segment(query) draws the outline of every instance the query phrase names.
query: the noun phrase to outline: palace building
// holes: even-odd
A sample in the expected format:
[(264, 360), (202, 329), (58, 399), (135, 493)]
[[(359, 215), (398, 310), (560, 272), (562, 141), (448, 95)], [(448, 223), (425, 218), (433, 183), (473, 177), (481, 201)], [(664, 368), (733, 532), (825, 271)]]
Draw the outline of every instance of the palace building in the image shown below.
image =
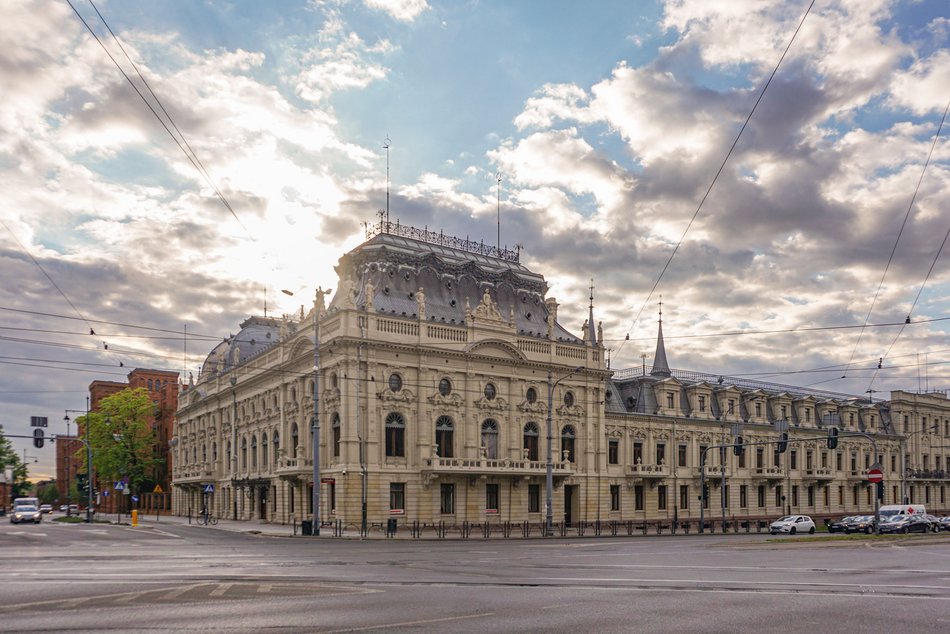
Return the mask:
[[(321, 290), (311, 310), (292, 317), (251, 317), (210, 352), (196, 381), (182, 387), (173, 439), (173, 512), (196, 515), (206, 503), (215, 516), (287, 523), (311, 518), (315, 471), (319, 473), (321, 520), (350, 526), (379, 525), (392, 518), (426, 523), (543, 522), (546, 516), (549, 451), (554, 522), (569, 524), (599, 520), (696, 523), (699, 518), (764, 519), (795, 511), (821, 517), (873, 510), (873, 487), (866, 481), (867, 470), (878, 462), (884, 469), (884, 504), (906, 500), (944, 510), (950, 478), (950, 405), (944, 393), (894, 393), (890, 401), (871, 402), (849, 395), (674, 369), (669, 366), (660, 322), (652, 367), (612, 371), (607, 364), (601, 327), (595, 323), (592, 297), (587, 320), (577, 334), (558, 322), (558, 302), (547, 294), (546, 280), (520, 263), (519, 253), (382, 221), (369, 230), (366, 241), (342, 257), (336, 269), (340, 283), (327, 306)], [(314, 470), (312, 425), (315, 390), (319, 425), (319, 470)], [(840, 430), (837, 447), (828, 448), (829, 429)], [(784, 453), (774, 450), (786, 438)]]

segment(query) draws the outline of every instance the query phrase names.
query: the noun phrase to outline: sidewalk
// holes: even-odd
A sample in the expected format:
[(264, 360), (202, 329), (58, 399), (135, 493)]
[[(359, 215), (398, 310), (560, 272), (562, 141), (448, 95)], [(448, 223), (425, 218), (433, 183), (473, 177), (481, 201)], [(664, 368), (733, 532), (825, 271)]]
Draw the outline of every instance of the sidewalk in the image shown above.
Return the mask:
[[(295, 528), (293, 524), (285, 524), (275, 523), (259, 520), (243, 520), (219, 519), (217, 524), (204, 526), (201, 522), (201, 518), (181, 516), (171, 515), (162, 515), (157, 518), (155, 514), (148, 515), (140, 514), (138, 520), (139, 526), (145, 528), (160, 528), (164, 525), (191, 526), (202, 529), (227, 531), (272, 537), (294, 537), (311, 539), (314, 537), (303, 535), (300, 521), (296, 525), (296, 535), (294, 535)], [(359, 530), (344, 531), (343, 535), (334, 537), (332, 527), (323, 527), (318, 538), (347, 539), (360, 539)], [(385, 533), (381, 531), (370, 531), (368, 536), (363, 539), (385, 539)], [(131, 524), (131, 519), (129, 515), (122, 515), (121, 522), (125, 524)], [(409, 537), (408, 531), (401, 531), (403, 535), (397, 533), (397, 537)], [(109, 520), (110, 516), (102, 515), (100, 519)], [(115, 521), (116, 516), (113, 514), (110, 521)]]

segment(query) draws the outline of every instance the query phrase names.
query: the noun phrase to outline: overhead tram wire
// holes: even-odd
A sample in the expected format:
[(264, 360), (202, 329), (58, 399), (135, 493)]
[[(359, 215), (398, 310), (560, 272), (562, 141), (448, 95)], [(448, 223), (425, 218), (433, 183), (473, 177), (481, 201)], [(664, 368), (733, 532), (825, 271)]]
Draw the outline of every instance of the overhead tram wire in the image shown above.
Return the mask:
[[(253, 242), (257, 241), (240, 219), (229, 202), (205, 170), (198, 157), (186, 149), (187, 142), (183, 136), (179, 140), (149, 101), (142, 93), (85, 19), (79, 12), (70, 0), (65, 0), (70, 7), (139, 97), (166, 131), (182, 152), (188, 159), (243, 230)], [(159, 105), (176, 131), (177, 127), (156, 97), (156, 101)], [(96, 8), (97, 13), (111, 33), (111, 29)]]
[[(631, 330), (636, 326), (645, 308), (649, 302), (679, 249), (686, 236), (699, 214), (702, 208), (738, 143), (743, 133), (759, 105), (802, 27), (816, 0), (811, 0), (791, 38), (769, 77), (759, 94), (749, 114), (743, 123), (732, 144), (683, 232), (653, 285), (650, 292), (640, 308), (631, 326)], [(619, 347), (616, 354), (620, 353), (626, 343), (625, 339)]]
[[(119, 322), (97, 319), (89, 319), (81, 318), (83, 321), (126, 328), (132, 328), (181, 335), (185, 334), (183, 331)], [(53, 313), (0, 306), (0, 311), (5, 311), (14, 312), (38, 316), (71, 320), (78, 319), (75, 317)], [(204, 339), (210, 341), (218, 341), (223, 337), (204, 334), (188, 332), (187, 336)]]
[[(930, 150), (921, 171), (918, 181), (897, 235), (877, 289), (873, 298), (865, 319), (865, 324), (869, 321), (874, 307), (883, 287), (886, 276), (895, 254), (902, 235), (907, 224), (921, 185), (930, 162), (938, 139), (947, 115), (947, 111), (950, 110), (950, 103), (949, 101), (934, 137)], [(852, 350), (849, 366), (855, 355), (864, 333), (862, 329)], [(888, 349), (888, 353), (904, 331), (902, 327)], [(905, 324), (909, 322), (910, 316), (920, 294), (919, 292), (908, 314)], [(934, 265), (943, 247), (946, 242), (946, 237), (935, 258)], [(847, 368), (844, 374), (841, 378), (847, 378)], [(929, 279), (930, 271), (926, 277)], [(886, 358), (887, 353), (881, 359)], [(934, 269), (932, 264), (930, 270)]]

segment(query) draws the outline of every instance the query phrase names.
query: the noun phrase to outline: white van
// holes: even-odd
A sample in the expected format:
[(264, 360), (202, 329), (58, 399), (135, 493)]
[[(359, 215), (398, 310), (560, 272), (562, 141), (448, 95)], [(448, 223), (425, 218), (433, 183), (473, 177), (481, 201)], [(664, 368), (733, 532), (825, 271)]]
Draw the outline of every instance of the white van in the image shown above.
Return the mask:
[(15, 498), (13, 504), (14, 508), (21, 506), (39, 507), (39, 501), (37, 497), (23, 497), (19, 498)]
[(924, 505), (914, 504), (904, 504), (902, 505), (885, 505), (880, 507), (880, 517), (883, 518), (898, 515), (922, 515), (927, 513)]

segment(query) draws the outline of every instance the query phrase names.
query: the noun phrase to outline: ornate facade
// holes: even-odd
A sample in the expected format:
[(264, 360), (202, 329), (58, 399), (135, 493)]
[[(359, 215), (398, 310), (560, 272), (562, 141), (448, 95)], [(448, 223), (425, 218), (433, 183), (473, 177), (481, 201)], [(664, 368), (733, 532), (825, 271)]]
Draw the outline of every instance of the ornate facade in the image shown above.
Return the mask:
[[(554, 521), (696, 521), (700, 514), (700, 461), (705, 456), (707, 517), (718, 518), (723, 504), (728, 518), (768, 518), (788, 511), (830, 516), (873, 508), (872, 489), (865, 480), (867, 468), (879, 461), (885, 469), (885, 504), (905, 498), (945, 510), (950, 463), (950, 405), (943, 394), (895, 393), (892, 401), (873, 403), (846, 395), (669, 369), (661, 329), (652, 368), (610, 371), (592, 305), (579, 337), (557, 322), (558, 302), (546, 296), (546, 281), (520, 263), (519, 254), (410, 228), (379, 223), (363, 244), (342, 257), (337, 267), (340, 283), (327, 308), (321, 291), (310, 313), (281, 319), (252, 317), (210, 353), (196, 382), (181, 393), (173, 452), (174, 512), (197, 514), (206, 502), (216, 516), (289, 522), (311, 517), (313, 380), (317, 378), (320, 433), (321, 518), (354, 526), (379, 525), (391, 518), (429, 523), (544, 521), (550, 389)], [(837, 449), (827, 449), (828, 428), (835, 426), (843, 433)], [(716, 445), (732, 445), (740, 435), (747, 446), (741, 456)], [(788, 450), (775, 454), (772, 442), (789, 433)], [(319, 342), (319, 375), (314, 374), (314, 336)], [(846, 432), (864, 433), (876, 442), (877, 456), (868, 437), (848, 437)]]

